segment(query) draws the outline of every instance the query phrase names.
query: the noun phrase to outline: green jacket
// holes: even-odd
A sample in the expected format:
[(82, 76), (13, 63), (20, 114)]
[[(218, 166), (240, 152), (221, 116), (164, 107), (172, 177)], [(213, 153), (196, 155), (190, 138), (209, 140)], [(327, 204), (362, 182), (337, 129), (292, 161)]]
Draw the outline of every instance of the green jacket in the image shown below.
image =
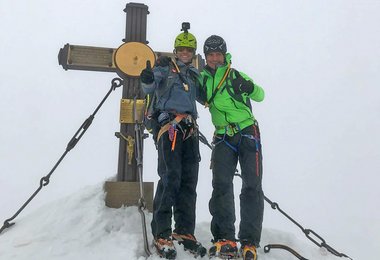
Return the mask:
[[(215, 132), (218, 134), (223, 134), (227, 131), (227, 135), (233, 135), (239, 129), (243, 129), (253, 124), (254, 124), (255, 119), (251, 109), (250, 100), (251, 99), (257, 102), (261, 102), (264, 98), (264, 90), (258, 85), (254, 83), (254, 91), (250, 94), (235, 95), (232, 86), (232, 79), (236, 78), (235, 70), (231, 69), (222, 85), (219, 88), (217, 93), (212, 101), (208, 104), (212, 119), (212, 122), (216, 129)], [(226, 64), (218, 68), (213, 76), (210, 71), (205, 68), (201, 74), (203, 78), (203, 89), (206, 93), (208, 102), (212, 96), (214, 91), (217, 87), (231, 63), (231, 54), (227, 53), (226, 56)], [(239, 72), (242, 77), (253, 82), (246, 74)]]

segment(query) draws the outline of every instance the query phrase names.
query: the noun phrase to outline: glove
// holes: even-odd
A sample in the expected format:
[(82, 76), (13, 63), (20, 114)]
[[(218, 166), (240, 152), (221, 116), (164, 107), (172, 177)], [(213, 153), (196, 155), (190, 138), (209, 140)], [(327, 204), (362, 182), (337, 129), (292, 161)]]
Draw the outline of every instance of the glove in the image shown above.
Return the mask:
[(149, 84), (153, 83), (154, 79), (154, 74), (151, 67), (151, 65), (149, 59), (146, 63), (146, 68), (141, 72), (140, 77), (141, 82), (146, 83), (144, 84)]
[(232, 80), (232, 85), (235, 94), (244, 94), (242, 93), (250, 94), (252, 93), (254, 89), (254, 85), (253, 82), (250, 81), (243, 78), (238, 71), (235, 71), (236, 78)]
[(171, 62), (171, 58), (167, 56), (162, 56), (158, 57), (158, 58), (156, 62), (156, 66), (164, 67), (169, 66), (170, 62)]

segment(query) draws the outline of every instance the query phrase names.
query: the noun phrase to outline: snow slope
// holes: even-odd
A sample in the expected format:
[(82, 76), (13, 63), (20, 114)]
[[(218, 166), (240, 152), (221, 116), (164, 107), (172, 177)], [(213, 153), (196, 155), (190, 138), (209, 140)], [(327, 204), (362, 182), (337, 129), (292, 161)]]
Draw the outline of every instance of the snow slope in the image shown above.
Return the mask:
[[(265, 89), (266, 95), (264, 102), (254, 106), (254, 113), (260, 124), (263, 144), (264, 170), (263, 186), (265, 194), (307, 228), (311, 228), (324, 237), (328, 243), (355, 259), (377, 260), (380, 253), (380, 209), (379, 205), (380, 159), (380, 72), (380, 1), (368, 0), (275, 1), (247, 0), (231, 1), (209, 0), (194, 0), (188, 3), (171, 0), (141, 0), (149, 7), (147, 40), (154, 51), (172, 51), (174, 39), (180, 31), (181, 22), (191, 22), (191, 30), (197, 38), (201, 55), (204, 40), (212, 34), (223, 36), (233, 57), (233, 67), (246, 73)], [(0, 0), (0, 74), (0, 224), (14, 213), (34, 191), (41, 177), (47, 174), (64, 150), (69, 140), (107, 92), (116, 73), (66, 71), (58, 64), (57, 53), (66, 44), (117, 48), (121, 44), (125, 33), (125, 0), (68, 0), (62, 1), (40, 0), (24, 0), (10, 1)], [(118, 88), (107, 100), (97, 115), (92, 125), (54, 174), (50, 183), (16, 220), (17, 224), (4, 236), (0, 234), (0, 260), (8, 250), (20, 254), (21, 249), (12, 247), (5, 240), (19, 232), (26, 232), (20, 226), (30, 218), (28, 214), (46, 204), (73, 193), (84, 185), (93, 185), (116, 175), (119, 143), (114, 134), (120, 128), (119, 119), (122, 90)], [(209, 166), (211, 153), (207, 147), (201, 146), (202, 159), (199, 173), (197, 218), (199, 222), (209, 222), (208, 200), (211, 192), (212, 175)], [(268, 208), (264, 218), (264, 227), (291, 233), (316, 250), (300, 231), (280, 214)], [(144, 147), (144, 180), (157, 183), (156, 154), (153, 143), (147, 143)], [(211, 141), (213, 129), (209, 112), (199, 106), (200, 117), (198, 123), (203, 134)], [(41, 254), (48, 249), (45, 244), (36, 250)], [(210, 236), (207, 223), (205, 242), (209, 241)], [(276, 242), (278, 235), (267, 239), (272, 243)], [(94, 217), (87, 212), (79, 215)], [(198, 232), (202, 232), (202, 225), (198, 224)], [(263, 239), (270, 235), (264, 230)], [(42, 226), (46, 231), (51, 227)]]
[[(11, 259), (16, 260), (44, 260), (63, 259), (78, 260), (89, 259), (96, 260), (111, 259), (115, 260), (122, 259), (145, 259), (140, 215), (136, 207), (126, 207), (118, 209), (107, 208), (104, 204), (104, 194), (101, 184), (94, 186), (89, 186), (67, 197), (47, 204), (28, 215), (21, 215), (15, 219), (16, 225), (0, 234), (0, 259), (5, 260)], [(262, 247), (259, 251), (260, 260), (297, 259), (287, 251), (272, 249), (267, 255), (263, 251), (263, 247), (269, 243), (282, 243), (291, 247), (308, 259), (334, 260), (338, 258), (319, 248), (305, 238), (305, 240), (297, 239), (295, 235), (274, 229), (264, 228), (262, 238)], [(211, 247), (211, 234), (209, 230), (209, 223), (197, 223), (196, 237), (207, 247)], [(178, 245), (178, 259), (195, 259)], [(150, 223), (152, 215), (147, 212), (147, 222)], [(151, 242), (150, 226), (148, 225), (149, 242)], [(148, 259), (161, 259), (157, 256), (152, 256)]]

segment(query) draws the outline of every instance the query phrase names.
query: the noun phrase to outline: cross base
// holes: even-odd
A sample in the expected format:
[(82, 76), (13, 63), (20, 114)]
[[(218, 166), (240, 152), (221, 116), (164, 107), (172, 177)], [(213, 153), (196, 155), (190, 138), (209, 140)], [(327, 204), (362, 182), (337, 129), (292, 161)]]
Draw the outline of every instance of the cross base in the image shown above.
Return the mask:
[[(121, 182), (107, 181), (104, 185), (104, 190), (106, 193), (105, 203), (107, 207), (114, 208), (119, 208), (123, 206), (139, 206), (140, 192), (140, 182)], [(148, 211), (151, 212), (153, 211), (153, 198), (154, 182), (143, 182), (144, 197)]]

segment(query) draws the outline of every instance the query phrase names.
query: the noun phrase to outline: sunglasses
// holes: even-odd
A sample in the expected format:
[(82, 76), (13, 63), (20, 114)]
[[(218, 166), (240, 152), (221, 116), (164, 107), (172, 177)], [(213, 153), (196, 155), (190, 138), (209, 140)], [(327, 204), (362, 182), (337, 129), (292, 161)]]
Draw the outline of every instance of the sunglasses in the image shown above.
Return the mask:
[(178, 52), (185, 52), (183, 51), (192, 52), (190, 53), (194, 52), (194, 49), (189, 47), (177, 47), (176, 50)]

